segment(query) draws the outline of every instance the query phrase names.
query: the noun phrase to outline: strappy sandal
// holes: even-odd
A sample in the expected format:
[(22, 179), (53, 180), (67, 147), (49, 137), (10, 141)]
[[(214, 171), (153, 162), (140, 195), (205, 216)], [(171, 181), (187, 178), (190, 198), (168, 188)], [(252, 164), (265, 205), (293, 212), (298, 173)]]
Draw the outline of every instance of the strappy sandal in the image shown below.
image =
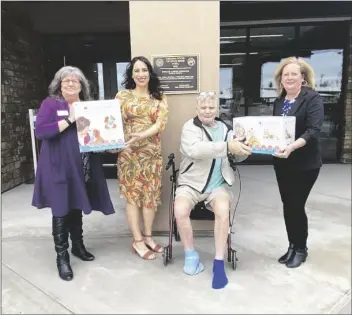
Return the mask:
[(143, 255), (140, 253), (144, 251), (140, 249), (136, 246), (136, 243), (144, 242), (144, 240), (137, 240), (139, 241), (134, 240), (134, 242), (132, 244), (132, 251), (137, 254), (143, 259), (148, 260), (152, 260), (156, 259), (156, 258), (153, 252), (150, 250), (146, 251)]
[[(144, 239), (145, 245), (151, 250), (156, 253), (163, 253), (163, 247), (161, 245), (157, 244), (156, 244), (154, 248), (153, 248), (147, 243), (145, 239)], [(149, 235), (142, 234), (144, 238), (148, 238), (148, 237), (150, 238), (153, 236)]]

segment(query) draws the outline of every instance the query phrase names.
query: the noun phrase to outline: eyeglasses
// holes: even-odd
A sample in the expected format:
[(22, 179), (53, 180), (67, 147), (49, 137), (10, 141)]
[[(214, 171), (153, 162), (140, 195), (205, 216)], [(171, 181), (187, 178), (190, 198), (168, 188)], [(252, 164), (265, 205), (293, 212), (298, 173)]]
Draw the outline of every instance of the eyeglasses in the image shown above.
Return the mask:
[(216, 94), (216, 92), (212, 91), (208, 91), (210, 92), (201, 92), (199, 93), (197, 98), (200, 99), (204, 99), (208, 98), (212, 99), (215, 98)]
[(77, 85), (81, 83), (77, 80), (65, 79), (61, 81), (63, 82), (61, 83), (68, 84), (70, 83), (68, 82), (72, 82), (72, 84)]

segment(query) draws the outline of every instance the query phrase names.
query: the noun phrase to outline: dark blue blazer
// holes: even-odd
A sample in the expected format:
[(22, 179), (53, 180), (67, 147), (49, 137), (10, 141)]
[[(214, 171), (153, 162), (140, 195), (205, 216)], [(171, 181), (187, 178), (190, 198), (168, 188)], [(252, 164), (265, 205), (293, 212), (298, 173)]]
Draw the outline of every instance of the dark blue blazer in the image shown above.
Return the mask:
[[(305, 146), (298, 149), (290, 154), (290, 156), (286, 159), (274, 158), (274, 165), (275, 167), (299, 170), (307, 170), (321, 168), (322, 162), (320, 149), (319, 136), (324, 118), (324, 108), (322, 99), (316, 91), (307, 87), (302, 87), (301, 91), (287, 115), (296, 117), (295, 139), (302, 138), (307, 142)], [(274, 103), (274, 116), (280, 116), (284, 103), (285, 95), (276, 99)]]

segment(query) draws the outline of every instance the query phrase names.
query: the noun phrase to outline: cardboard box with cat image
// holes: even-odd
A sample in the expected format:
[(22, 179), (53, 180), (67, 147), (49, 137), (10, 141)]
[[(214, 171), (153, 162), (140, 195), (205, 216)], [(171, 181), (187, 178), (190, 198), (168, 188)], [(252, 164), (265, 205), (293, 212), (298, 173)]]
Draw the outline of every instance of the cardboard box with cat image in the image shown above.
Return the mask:
[(72, 105), (75, 106), (75, 113), (78, 139), (80, 152), (95, 152), (118, 149), (124, 147), (125, 143), (121, 113), (120, 104), (119, 100), (101, 100), (99, 101), (88, 101), (76, 102)]
[(236, 138), (245, 138), (246, 143), (252, 148), (252, 153), (263, 154), (272, 154), (285, 148), (290, 144), (295, 141), (295, 128), (296, 118), (292, 116), (282, 116), (278, 117), (274, 116), (248, 116), (244, 117), (237, 117), (233, 119), (233, 133)]

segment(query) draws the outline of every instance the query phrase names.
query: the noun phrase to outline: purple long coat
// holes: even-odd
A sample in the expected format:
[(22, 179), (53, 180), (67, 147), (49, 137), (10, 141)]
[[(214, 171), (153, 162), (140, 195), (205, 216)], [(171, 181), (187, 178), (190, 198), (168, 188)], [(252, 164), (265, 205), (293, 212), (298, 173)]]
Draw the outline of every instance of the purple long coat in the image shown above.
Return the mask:
[(73, 209), (79, 209), (88, 214), (95, 210), (101, 211), (106, 215), (115, 213), (110, 197), (107, 185), (100, 160), (99, 154), (92, 154), (90, 162), (91, 164), (91, 183), (86, 187), (82, 162), (75, 123), (61, 133), (59, 132), (58, 121), (66, 118), (69, 111), (69, 104), (63, 99), (56, 99), (48, 96), (42, 103), (37, 116), (35, 132), (37, 138), (42, 140), (40, 155), (35, 179), (34, 190), (32, 205), (39, 209), (48, 207), (51, 208), (53, 216), (61, 217), (66, 215)]

